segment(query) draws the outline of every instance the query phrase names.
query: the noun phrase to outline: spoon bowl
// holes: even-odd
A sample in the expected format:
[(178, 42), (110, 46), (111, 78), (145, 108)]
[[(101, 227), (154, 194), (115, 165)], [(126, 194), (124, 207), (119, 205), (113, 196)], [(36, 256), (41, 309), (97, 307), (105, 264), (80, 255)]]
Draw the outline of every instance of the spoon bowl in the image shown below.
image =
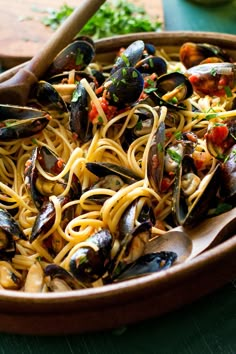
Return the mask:
[(145, 250), (145, 254), (163, 251), (171, 251), (177, 253), (177, 259), (175, 264), (184, 262), (184, 261), (192, 259), (204, 251), (220, 243), (226, 238), (228, 238), (236, 232), (236, 209), (234, 208), (227, 212), (203, 221), (196, 228), (187, 228), (180, 226), (175, 228), (161, 236), (151, 239), (147, 245)]

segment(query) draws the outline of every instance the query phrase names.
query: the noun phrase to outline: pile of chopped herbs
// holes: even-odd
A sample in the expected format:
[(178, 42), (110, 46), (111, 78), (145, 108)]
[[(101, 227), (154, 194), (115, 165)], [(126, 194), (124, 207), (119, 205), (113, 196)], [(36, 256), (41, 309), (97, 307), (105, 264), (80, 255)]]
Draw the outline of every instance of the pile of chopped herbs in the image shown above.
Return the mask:
[[(124, 0), (111, 1), (111, 0), (103, 4), (93, 17), (89, 20), (80, 33), (80, 34), (87, 35), (95, 39), (103, 38), (120, 34), (124, 34), (140, 32), (157, 31), (161, 31), (161, 23), (157, 20), (153, 20), (149, 17), (144, 9)], [(72, 12), (75, 9), (65, 4), (57, 10), (53, 9), (48, 9), (48, 16), (43, 18), (44, 25), (49, 26), (55, 30)]]

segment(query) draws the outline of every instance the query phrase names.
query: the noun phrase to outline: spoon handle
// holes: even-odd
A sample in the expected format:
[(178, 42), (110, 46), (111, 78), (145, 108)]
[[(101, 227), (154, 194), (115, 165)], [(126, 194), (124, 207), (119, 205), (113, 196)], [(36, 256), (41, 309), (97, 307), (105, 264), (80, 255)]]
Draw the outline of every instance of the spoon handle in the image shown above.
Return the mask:
[(189, 258), (192, 258), (199, 254), (208, 248), (218, 244), (224, 239), (231, 236), (235, 233), (236, 235), (236, 208), (233, 208), (232, 210), (206, 220), (201, 223), (196, 227), (192, 229), (188, 229), (182, 228), (188, 235), (192, 241), (192, 250), (191, 254)]
[(45, 72), (55, 57), (65, 46), (69, 44), (76, 35), (83, 27), (86, 23), (105, 1), (106, 0), (84, 0), (80, 1), (78, 6), (68, 18), (62, 24), (53, 34), (42, 48), (26, 65), (26, 70), (34, 74), (39, 79)]

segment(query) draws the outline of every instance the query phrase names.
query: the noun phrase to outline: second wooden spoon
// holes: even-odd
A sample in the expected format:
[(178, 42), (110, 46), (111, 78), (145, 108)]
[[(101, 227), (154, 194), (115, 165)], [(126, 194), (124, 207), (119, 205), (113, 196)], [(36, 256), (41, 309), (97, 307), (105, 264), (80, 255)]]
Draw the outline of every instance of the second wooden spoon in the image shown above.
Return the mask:
[(220, 215), (207, 219), (200, 223), (195, 227), (191, 229), (180, 226), (175, 228), (160, 236), (152, 240), (147, 244), (145, 252), (146, 253), (165, 251), (172, 251), (178, 254), (177, 263), (192, 259), (207, 249), (218, 244), (223, 240), (236, 232), (236, 208)]

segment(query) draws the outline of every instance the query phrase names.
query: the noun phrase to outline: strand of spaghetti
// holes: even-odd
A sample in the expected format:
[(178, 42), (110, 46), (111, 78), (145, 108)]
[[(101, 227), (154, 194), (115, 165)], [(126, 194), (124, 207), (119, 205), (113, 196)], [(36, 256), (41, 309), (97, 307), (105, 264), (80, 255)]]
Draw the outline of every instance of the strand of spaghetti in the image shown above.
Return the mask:
[(30, 256), (28, 255), (15, 255), (12, 260), (13, 266), (16, 268), (14, 269), (23, 270), (28, 270), (35, 262), (39, 256), (39, 254), (38, 253), (34, 253), (36, 254)]
[(106, 219), (108, 225), (111, 231), (114, 232), (117, 230), (117, 227), (121, 217), (125, 211), (128, 206), (136, 199), (142, 197), (146, 197), (150, 198), (151, 195), (155, 196), (158, 200), (160, 200), (160, 196), (156, 194), (153, 190), (144, 186), (140, 186), (142, 187), (137, 187), (132, 190), (129, 191), (129, 193), (122, 194), (120, 200), (115, 203), (114, 205), (110, 205), (110, 208), (109, 213), (110, 217), (108, 220)]
[(109, 219), (110, 217), (110, 212), (114, 205), (119, 201), (122, 196), (128, 193), (135, 188), (137, 188), (143, 185), (143, 180), (139, 180), (141, 181), (136, 182), (131, 185), (128, 185), (127, 187), (120, 190), (113, 195), (115, 196), (113, 196), (107, 200), (106, 200), (101, 209), (101, 217), (104, 221)]
[[(128, 119), (130, 119), (129, 115), (130, 111), (126, 111), (119, 114), (113, 118), (109, 121), (108, 120), (107, 124), (101, 127), (101, 137), (104, 138), (106, 137), (109, 129), (116, 123), (120, 120), (125, 117), (127, 117), (124, 124), (126, 129), (127, 126), (129, 121)], [(124, 131), (123, 127), (124, 127), (122, 123), (122, 127), (118, 134), (114, 137), (114, 140), (117, 140), (122, 135)]]
[(103, 109), (98, 98), (97, 97), (95, 93), (92, 89), (88, 82), (85, 78), (84, 78), (80, 80), (80, 82), (83, 86), (87, 92), (94, 104), (99, 114), (102, 119), (103, 125), (106, 125), (107, 123), (107, 118)]
[(42, 246), (38, 240), (36, 238), (36, 240), (32, 242), (32, 245), (34, 249), (40, 256), (40, 257), (45, 258), (48, 262), (52, 263), (53, 262), (53, 258), (46, 249), (46, 248)]
[(60, 265), (62, 264), (60, 264), (65, 257), (72, 248), (74, 246), (74, 242), (68, 242), (60, 251), (55, 257), (53, 261), (53, 263)]
[(113, 140), (112, 144), (108, 145), (100, 145), (96, 150), (96, 155), (103, 151), (108, 150), (114, 151), (119, 158), (122, 166), (126, 166), (128, 165), (127, 160), (125, 153), (120, 150), (122, 149), (118, 149), (117, 146), (116, 147)]
[[(144, 173), (142, 167), (142, 163), (141, 165), (140, 160), (137, 160), (136, 157), (138, 155), (137, 150), (140, 150), (142, 146), (144, 146), (146, 143), (148, 139), (148, 135), (144, 135), (134, 140), (135, 141), (131, 143), (127, 152), (127, 156), (129, 167), (138, 175), (142, 178), (144, 178)], [(143, 151), (141, 155), (142, 157), (143, 155)]]
[(93, 155), (96, 150), (98, 142), (100, 138), (100, 131), (98, 128), (95, 133), (91, 141), (83, 146), (82, 147), (83, 150), (86, 151), (85, 146), (88, 145), (88, 149), (86, 155), (87, 162), (88, 161), (93, 161)]
[(36, 210), (35, 209), (26, 204), (22, 198), (10, 188), (6, 185), (4, 183), (0, 182), (0, 189), (5, 193), (12, 197), (17, 203), (17, 204), (22, 206), (23, 207), (32, 211)]
[(74, 151), (73, 150), (73, 149), (70, 144), (66, 138), (64, 134), (60, 133), (57, 129), (55, 129), (51, 126), (50, 125), (46, 128), (51, 131), (56, 135), (58, 135), (63, 142), (66, 147), (67, 147), (70, 152)]
[[(81, 195), (80, 200), (80, 204), (83, 209), (86, 210), (87, 206), (88, 208), (88, 203), (91, 203), (91, 201), (89, 201), (89, 198), (94, 196), (97, 195), (105, 195), (109, 197), (114, 196), (116, 192), (112, 190), (104, 188), (95, 188), (97, 189), (92, 189), (85, 192)], [(100, 211), (100, 208), (99, 209)]]

